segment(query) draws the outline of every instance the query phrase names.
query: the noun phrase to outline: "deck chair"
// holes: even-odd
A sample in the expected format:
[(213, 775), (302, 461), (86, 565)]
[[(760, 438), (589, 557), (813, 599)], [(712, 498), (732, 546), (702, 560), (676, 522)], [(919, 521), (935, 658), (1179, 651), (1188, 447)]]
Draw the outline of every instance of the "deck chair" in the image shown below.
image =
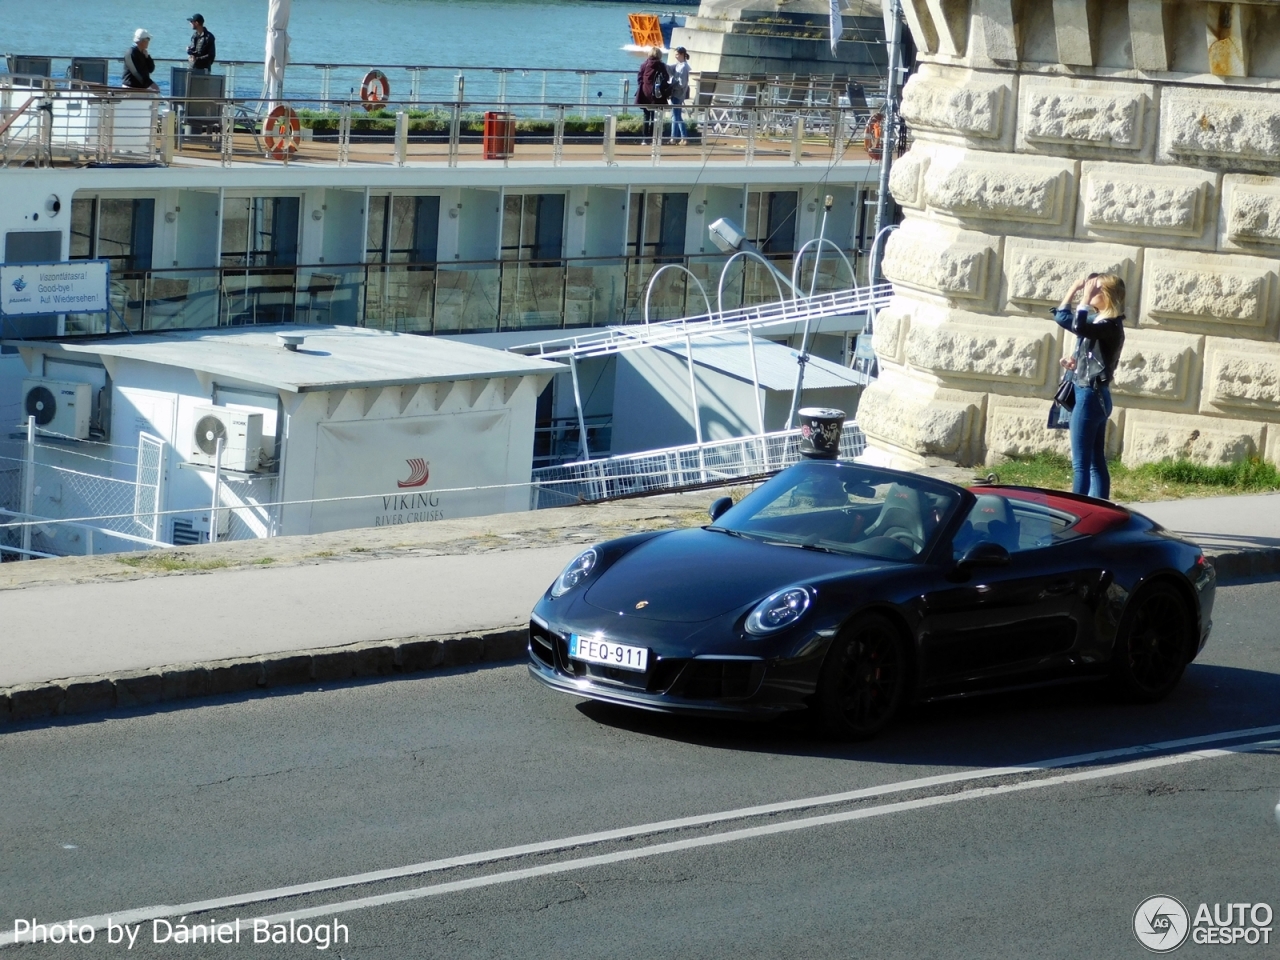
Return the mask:
[(108, 86), (109, 61), (105, 58), (85, 58), (77, 57), (72, 58), (68, 75), (70, 79), (92, 84), (104, 86)]
[(47, 78), (51, 77), (52, 63), (51, 57), (46, 57), (15, 55), (6, 55), (9, 72), (13, 78), (13, 86), (23, 86), (27, 87), (40, 86), (36, 78)]

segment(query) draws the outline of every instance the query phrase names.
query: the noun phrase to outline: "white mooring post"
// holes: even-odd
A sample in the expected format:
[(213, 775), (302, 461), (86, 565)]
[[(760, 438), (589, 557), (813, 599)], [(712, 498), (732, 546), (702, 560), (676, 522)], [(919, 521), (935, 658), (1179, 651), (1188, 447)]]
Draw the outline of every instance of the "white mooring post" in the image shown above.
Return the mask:
[(219, 518), (221, 460), (223, 447), (223, 440), (220, 436), (216, 442), (212, 498), (210, 516), (209, 542), (212, 544), (217, 543)]
[(31, 560), (32, 528), (31, 522), (34, 508), (35, 470), (35, 416), (29, 416), (27, 420), (27, 432), (25, 448), (25, 467), (23, 481), (23, 492), (22, 509), (23, 517), (22, 538), (23, 560)]

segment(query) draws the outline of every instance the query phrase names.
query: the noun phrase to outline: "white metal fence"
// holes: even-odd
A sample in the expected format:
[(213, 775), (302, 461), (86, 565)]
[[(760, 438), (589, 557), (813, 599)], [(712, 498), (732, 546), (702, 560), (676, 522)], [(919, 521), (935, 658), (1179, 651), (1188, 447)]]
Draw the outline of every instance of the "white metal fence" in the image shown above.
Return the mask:
[[(274, 477), (225, 476), (220, 479), (218, 509), (155, 509), (162, 501), (164, 450), (145, 440), (139, 448), (101, 447), (138, 454), (132, 463), (43, 443), (33, 444), (34, 464), (30, 488), (26, 484), (26, 443), (0, 440), (0, 558), (4, 560), (145, 550), (208, 542), (267, 538), (278, 535), (280, 510), (285, 507), (384, 498), (386, 493), (296, 501), (277, 500)], [(763, 478), (799, 461), (799, 429), (615, 457), (535, 470), (531, 482), (439, 490), (440, 494), (515, 487), (529, 488), (531, 510), (692, 489)], [(848, 421), (842, 435), (841, 456), (854, 457), (863, 451), (866, 439), (853, 421)], [(50, 456), (64, 461), (68, 456), (94, 459), (100, 474), (49, 461)]]
[(83, 555), (160, 547), (159, 536), (163, 451), (143, 446), (143, 471), (139, 471), (139, 449), (94, 443), (90, 452), (73, 441), (0, 439), (0, 557)]
[[(703, 443), (537, 469), (533, 473), (531, 508), (535, 509), (715, 486), (736, 480), (748, 480), (767, 476), (799, 461), (800, 429), (788, 431)], [(853, 458), (865, 450), (865, 437), (854, 421), (847, 421), (841, 439), (841, 457)]]

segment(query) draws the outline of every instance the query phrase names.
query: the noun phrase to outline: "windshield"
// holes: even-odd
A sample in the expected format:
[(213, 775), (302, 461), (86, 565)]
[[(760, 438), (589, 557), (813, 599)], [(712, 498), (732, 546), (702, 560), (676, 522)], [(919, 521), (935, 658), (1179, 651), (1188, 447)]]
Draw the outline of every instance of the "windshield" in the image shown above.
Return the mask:
[(910, 476), (838, 461), (807, 461), (785, 470), (724, 514), (710, 528), (779, 544), (907, 562), (921, 555), (960, 501), (960, 491)]

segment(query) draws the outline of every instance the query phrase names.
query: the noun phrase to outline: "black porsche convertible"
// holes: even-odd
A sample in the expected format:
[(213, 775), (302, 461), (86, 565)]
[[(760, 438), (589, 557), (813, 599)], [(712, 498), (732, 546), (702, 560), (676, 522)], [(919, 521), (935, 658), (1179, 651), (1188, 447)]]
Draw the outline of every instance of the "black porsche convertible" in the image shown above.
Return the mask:
[(990, 485), (967, 489), (912, 474), (835, 460), (806, 460), (782, 472), (736, 504), (724, 497), (713, 504), (707, 527), (633, 535), (591, 547), (572, 561), (536, 605), (530, 623), (530, 672), (549, 687), (578, 696), (657, 711), (765, 715), (807, 709), (829, 732), (844, 739), (867, 738), (886, 726), (905, 703), (1088, 677), (1109, 678), (1134, 699), (1153, 702), (1169, 694), (1208, 638), (1216, 579), (1201, 550), (1142, 515), (1104, 501), (1055, 491)]

